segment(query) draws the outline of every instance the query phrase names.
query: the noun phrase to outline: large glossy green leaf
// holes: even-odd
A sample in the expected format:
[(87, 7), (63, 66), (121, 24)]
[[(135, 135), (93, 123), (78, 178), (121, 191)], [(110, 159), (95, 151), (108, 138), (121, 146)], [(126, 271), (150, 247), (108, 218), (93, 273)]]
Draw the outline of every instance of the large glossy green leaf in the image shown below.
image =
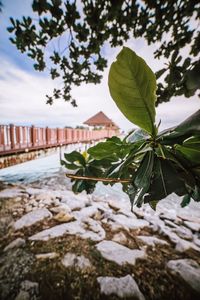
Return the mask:
[(179, 195), (183, 195), (187, 193), (184, 183), (180, 178), (179, 175), (173, 165), (169, 160), (160, 158), (155, 158), (154, 162), (153, 175), (151, 179), (151, 184), (148, 191), (148, 194), (145, 195), (144, 203), (149, 202), (153, 200), (160, 200), (165, 198), (165, 197), (173, 192), (177, 193)]
[(158, 140), (162, 143), (171, 145), (177, 143), (175, 144), (181, 143), (188, 138), (194, 136), (200, 136), (200, 110), (196, 112), (181, 123), (176, 127), (166, 130), (160, 133), (159, 136)]
[(117, 57), (116, 61), (112, 63), (109, 74), (109, 80), (108, 82), (111, 95), (118, 107), (128, 120), (142, 128), (150, 134), (155, 135), (156, 129), (154, 124), (155, 120), (155, 112), (156, 90), (156, 79), (155, 75), (146, 63), (141, 57), (137, 56), (135, 52), (128, 48), (124, 47)]
[(145, 155), (135, 175), (134, 183), (134, 187), (135, 185), (137, 191), (135, 197), (135, 204), (139, 207), (141, 206), (144, 200), (144, 196), (145, 194), (148, 190), (150, 185), (153, 168), (154, 162), (154, 158), (155, 156), (153, 150), (152, 151), (148, 151)]
[(190, 146), (185, 145), (185, 146), (176, 145), (175, 148), (177, 150), (183, 154), (189, 161), (196, 163), (200, 163), (200, 147), (198, 146), (199, 147), (192, 145), (188, 145)]
[(120, 150), (120, 146), (111, 141), (105, 142), (101, 142), (94, 146), (89, 149), (88, 152), (90, 155), (96, 159), (103, 159), (109, 157), (113, 157), (113, 160), (115, 156), (119, 154)]

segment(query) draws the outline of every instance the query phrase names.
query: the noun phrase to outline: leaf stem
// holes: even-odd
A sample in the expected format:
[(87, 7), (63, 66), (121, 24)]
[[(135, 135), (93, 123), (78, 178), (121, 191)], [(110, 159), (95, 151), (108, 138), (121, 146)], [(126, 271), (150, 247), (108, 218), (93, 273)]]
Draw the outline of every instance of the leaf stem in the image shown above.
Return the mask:
[(108, 182), (123, 183), (130, 183), (131, 181), (130, 179), (126, 179), (112, 178), (107, 178), (95, 177), (81, 176), (67, 173), (66, 176), (67, 177), (73, 179), (87, 180), (96, 181)]

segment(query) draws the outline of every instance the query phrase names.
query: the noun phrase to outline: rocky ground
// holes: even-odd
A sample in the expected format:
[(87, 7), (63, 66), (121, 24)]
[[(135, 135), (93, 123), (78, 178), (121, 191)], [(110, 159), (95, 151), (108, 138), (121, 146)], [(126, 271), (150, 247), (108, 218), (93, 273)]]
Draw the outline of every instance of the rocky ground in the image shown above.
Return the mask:
[(70, 190), (70, 183), (63, 177), (62, 181), (56, 177), (27, 185), (0, 184), (0, 201), (0, 299), (18, 300), (75, 299), (147, 299), (191, 300), (200, 299), (200, 209), (195, 216), (188, 210), (182, 210), (176, 211), (160, 207), (155, 213), (147, 204), (141, 209), (134, 208), (134, 213), (130, 212), (130, 205), (125, 201), (121, 202), (115, 199), (86, 194), (74, 195)]

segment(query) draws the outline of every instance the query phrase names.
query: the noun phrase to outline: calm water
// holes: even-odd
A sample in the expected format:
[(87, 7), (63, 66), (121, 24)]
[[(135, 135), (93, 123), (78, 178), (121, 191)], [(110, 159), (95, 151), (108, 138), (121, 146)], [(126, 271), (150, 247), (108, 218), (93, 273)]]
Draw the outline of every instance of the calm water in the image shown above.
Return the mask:
[[(61, 168), (60, 161), (60, 150), (58, 150), (58, 151), (45, 157), (43, 157), (30, 161), (24, 163), (9, 167), (0, 170), (0, 181), (3, 181), (16, 183), (20, 182), (29, 183), (37, 180), (41, 178), (48, 177), (53, 173), (54, 173), (58, 172)], [(71, 145), (67, 146), (64, 150), (63, 147), (61, 151), (62, 159), (65, 152), (70, 152), (74, 150), (79, 150), (84, 149), (85, 145), (81, 146), (76, 144), (77, 145)]]

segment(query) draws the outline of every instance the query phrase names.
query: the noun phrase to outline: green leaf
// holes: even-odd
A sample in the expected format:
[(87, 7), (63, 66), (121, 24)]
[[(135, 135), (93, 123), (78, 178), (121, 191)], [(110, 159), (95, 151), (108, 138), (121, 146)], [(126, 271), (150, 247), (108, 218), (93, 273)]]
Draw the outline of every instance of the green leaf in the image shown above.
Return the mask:
[(139, 126), (152, 135), (156, 135), (155, 120), (155, 112), (156, 90), (156, 78), (153, 72), (142, 58), (136, 55), (130, 48), (124, 47), (117, 57), (117, 61), (113, 62), (110, 69), (108, 82), (111, 95), (118, 107), (128, 120), (135, 124)]
[(170, 144), (168, 145), (182, 143), (183, 141), (192, 136), (200, 136), (200, 110), (199, 110), (193, 114), (181, 123), (176, 127), (166, 130), (160, 133), (159, 136), (158, 141), (159, 141), (164, 144)]
[(183, 154), (186, 158), (192, 162), (196, 163), (200, 163), (200, 148), (198, 144), (196, 147), (194, 143), (193, 145), (191, 144), (187, 145), (187, 144), (183, 146), (179, 145), (176, 145), (175, 148), (177, 150)]
[(105, 142), (101, 142), (94, 146), (88, 149), (88, 152), (93, 158), (98, 159), (103, 159), (109, 157), (113, 157), (114, 160), (114, 156), (116, 156), (120, 151), (120, 146), (111, 141), (107, 141)]
[(179, 174), (176, 170), (171, 162), (165, 159), (155, 157), (155, 161), (153, 171), (153, 175), (151, 179), (151, 184), (148, 193), (145, 197), (144, 202), (146, 203), (151, 201), (164, 199), (166, 196), (174, 192), (178, 194), (179, 195), (183, 195), (188, 192), (187, 191), (185, 187), (184, 182), (180, 179)]
[(190, 195), (186, 194), (183, 198), (182, 202), (181, 203), (181, 207), (185, 207), (186, 206), (190, 203), (191, 199)]
[(135, 203), (139, 208), (142, 204), (144, 199), (144, 196), (147, 192), (149, 188), (151, 180), (152, 173), (154, 162), (154, 155), (153, 151), (148, 151), (145, 155), (135, 175), (134, 184), (134, 185), (137, 189), (137, 193), (135, 197)]
[(85, 159), (83, 155), (80, 155), (82, 154), (76, 151), (74, 151), (70, 153), (65, 153), (64, 156), (67, 161), (70, 162), (74, 163), (77, 162), (82, 165), (84, 166), (85, 164)]

